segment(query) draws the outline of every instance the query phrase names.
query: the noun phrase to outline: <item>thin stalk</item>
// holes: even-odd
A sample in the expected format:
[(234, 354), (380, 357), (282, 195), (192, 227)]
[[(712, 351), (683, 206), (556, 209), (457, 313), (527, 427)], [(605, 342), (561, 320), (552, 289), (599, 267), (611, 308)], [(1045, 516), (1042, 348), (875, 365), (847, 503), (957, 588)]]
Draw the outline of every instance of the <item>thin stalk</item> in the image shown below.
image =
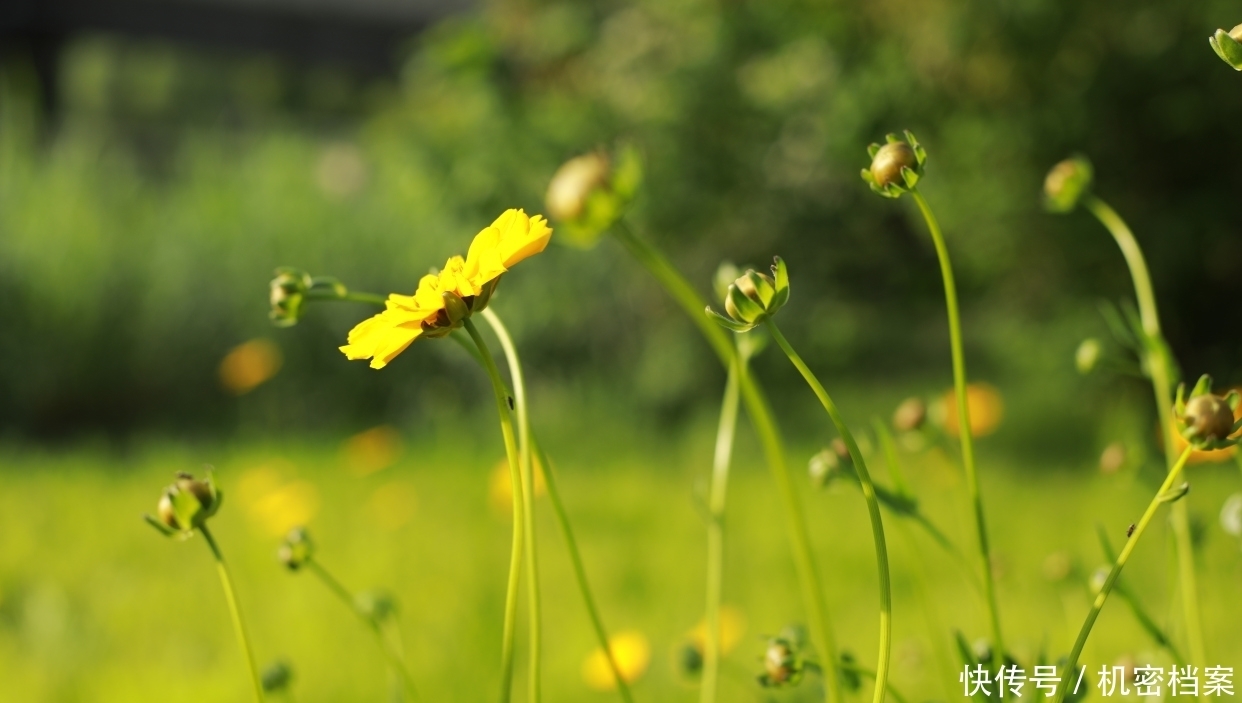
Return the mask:
[[(1127, 584), (1119, 580), (1114, 587), (1114, 591), (1125, 602), (1140, 625), (1156, 643), (1167, 651), (1178, 665), (1184, 665), (1185, 661), (1175, 645), (1168, 636), (1145, 610), (1135, 594), (1129, 589)], [(1107, 560), (1111, 562), (1117, 560), (1106, 532), (1102, 526), (1097, 525), (1097, 530), (1103, 551)]]
[(993, 665), (1003, 662), (1005, 652), (991, 562), (991, 555), (982, 499), (975, 461), (967, 393), (967, 378), (955, 281), (948, 251), (939, 224), (925, 199), (917, 188), (910, 191), (926, 222), (938, 256), (945, 294), (950, 336), (952, 362), (960, 444), (977, 537), (985, 596), (988, 609), (993, 642)]
[(541, 668), (541, 612), (534, 518), (534, 485), (531, 458), (529, 416), (524, 380), (516, 347), (504, 324), (491, 308), (485, 308), (481, 313), (497, 336), (508, 363), (514, 398), (517, 418), (519, 463), (521, 476), (521, 489), (526, 509), (524, 513), (525, 553), (530, 629), (529, 633), (531, 653), (529, 659), (529, 700), (536, 703), (540, 700)]
[(394, 650), (376, 620), (360, 610), (353, 595), (329, 572), (316, 560), (310, 559), (307, 564), (311, 570), (342, 603), (362, 621), (373, 635), (390, 668), (400, 679), (403, 687), (409, 697), (414, 701), (418, 698), (414, 682), (399, 652)]
[[(852, 663), (840, 663), (839, 666), (842, 670), (860, 675), (875, 681), (877, 678), (877, 672)], [(885, 687), (896, 703), (907, 703), (906, 698), (893, 686), (891, 682), (886, 682)]]
[(909, 496), (913, 495), (906, 480), (899, 460), (895, 443), (892, 435), (885, 423), (878, 417), (872, 417), (872, 425), (884, 453), (889, 474), (894, 486), (898, 493), (904, 496)]
[(306, 300), (323, 301), (358, 302), (376, 304), (382, 306), (386, 304), (386, 296), (369, 293), (350, 291), (344, 294), (308, 292), (303, 295)]
[(536, 456), (543, 473), (548, 496), (553, 507), (556, 518), (566, 544), (579, 588), (595, 633), (617, 684), (618, 691), (625, 703), (633, 703), (632, 695), (616, 661), (608, 636), (591, 591), (582, 559), (567, 513), (561, 500), (555, 477), (555, 473), (547, 457), (536, 443), (532, 441), (532, 449)]
[[(802, 505), (789, 472), (778, 427), (762, 389), (745, 367), (740, 367), (739, 384), (747, 412), (763, 447), (767, 462), (782, 500), (793, 554), (812, 635), (822, 658), (831, 661), (837, 660), (837, 649), (820, 578), (812, 550)], [(620, 220), (611, 230), (625, 248), (649, 270), (695, 324), (727, 370), (732, 366), (738, 351), (723, 329), (704, 315), (707, 303), (659, 251), (633, 234)], [(825, 701), (843, 701), (839, 674), (833, 666), (825, 671)]]
[[(1194, 447), (1188, 446), (1176, 461), (1159, 490), (1154, 495), (1142, 517), (1127, 540), (1102, 587), (1094, 600), (1071, 651), (1065, 670), (1072, 672), (1077, 668), (1078, 660), (1087, 639), (1100, 612), (1136, 545), (1161, 504), (1161, 496), (1171, 488), (1175, 480), (1182, 470)], [(1063, 703), (1068, 686), (1059, 688), (1055, 703)]]
[(260, 703), (264, 700), (262, 680), (254, 659), (249, 639), (239, 605), (234, 590), (230, 573), (220, 550), (207, 526), (203, 524), (199, 528), (215, 559), (228, 606), (230, 610), (235, 631), (244, 658), (249, 668), (256, 699)]
[(718, 685), (721, 648), (720, 614), (723, 584), (724, 540), (724, 519), (729, 473), (739, 407), (739, 364), (746, 363), (745, 355), (739, 354), (728, 372), (717, 433), (708, 502), (706, 581), (704, 655), (700, 689), (700, 703), (713, 703), (716, 699)]
[(464, 326), (481, 355), (481, 361), (492, 383), (498, 410), (503, 438), (513, 486), (513, 535), (502, 638), (501, 681), (499, 698), (502, 703), (508, 703), (511, 697), (517, 602), (522, 566), (522, 556), (524, 540), (524, 503), (521, 489), (516, 489), (522, 485), (519, 457), (510, 409), (508, 405), (509, 397), (504, 383), (484, 340), (470, 319), (465, 318)]
[[(1108, 204), (1089, 194), (1082, 203), (1112, 235), (1122, 252), (1130, 271), (1139, 308), (1140, 321), (1146, 337), (1143, 341), (1146, 365), (1154, 392), (1167, 465), (1170, 472), (1177, 459), (1172, 412), (1173, 396), (1172, 359), (1162, 335), (1152, 282), (1142, 251), (1127, 224)], [(1176, 547), (1179, 577), (1188, 641), (1192, 663), (1201, 666), (1206, 663), (1205, 646), (1198, 597), (1198, 591), (1187, 504), (1180, 501), (1172, 506), (1171, 521)]]
[(769, 317), (765, 322), (773, 338), (804, 378), (820, 401), (850, 453), (867, 504), (873, 535), (879, 579), (880, 605), (880, 624), (879, 641), (873, 698), (874, 703), (884, 703), (891, 651), (891, 622), (892, 602), (888, 555), (882, 518), (876, 492), (863, 456), (851, 432), (841, 416), (838, 409), (818, 379), (784, 337), (773, 319)]

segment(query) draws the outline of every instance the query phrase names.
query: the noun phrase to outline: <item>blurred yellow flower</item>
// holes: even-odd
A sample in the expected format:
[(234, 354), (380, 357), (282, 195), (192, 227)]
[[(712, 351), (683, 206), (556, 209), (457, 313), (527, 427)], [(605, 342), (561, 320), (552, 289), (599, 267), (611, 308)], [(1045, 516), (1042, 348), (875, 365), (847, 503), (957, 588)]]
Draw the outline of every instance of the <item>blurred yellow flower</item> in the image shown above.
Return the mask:
[[(969, 413), (971, 434), (975, 437), (982, 437), (992, 434), (1000, 426), (1004, 413), (1004, 406), (1002, 396), (996, 387), (986, 383), (978, 382), (968, 384), (966, 394)], [(945, 432), (954, 437), (959, 436), (956, 393), (951, 389), (942, 396), (940, 408)]]
[(420, 336), (439, 336), (461, 325), (461, 320), (485, 306), (500, 276), (517, 263), (544, 250), (552, 233), (542, 216), (528, 217), (523, 210), (510, 209), (476, 235), (465, 258), (458, 256), (451, 257), (439, 273), (423, 276), (413, 296), (391, 294), (386, 302), (386, 310), (356, 325), (348, 335), (348, 344), (339, 348), (350, 360), (371, 359), (370, 367), (377, 369), (382, 368)]
[[(501, 459), (496, 465), (489, 476), (489, 503), (494, 511), (503, 515), (510, 515), (512, 510), (513, 488), (508, 459)], [(542, 469), (537, 461), (531, 460), (534, 469), (533, 484), (534, 498), (544, 495), (546, 489)]]
[[(721, 605), (719, 616), (721, 654), (727, 654), (737, 645), (746, 629), (746, 620), (744, 614), (737, 608), (727, 605)], [(690, 641), (701, 653), (705, 650), (707, 634), (707, 625), (706, 620), (701, 620), (689, 634)]]
[(320, 506), (319, 490), (311, 483), (300, 480), (287, 480), (283, 477), (280, 464), (261, 466), (247, 471), (238, 481), (237, 496), (250, 520), (273, 536), (282, 536), (294, 527), (307, 524), (317, 513)]
[(392, 481), (377, 488), (371, 496), (368, 505), (370, 514), (380, 527), (390, 531), (398, 529), (408, 523), (414, 514), (416, 505), (416, 494), (412, 485), (403, 481)]
[[(617, 664), (621, 677), (628, 683), (632, 683), (644, 674), (650, 662), (650, 646), (645, 636), (639, 631), (625, 631), (616, 634), (609, 638), (609, 645)], [(598, 691), (608, 691), (616, 689), (616, 682), (603, 647), (594, 650), (585, 660), (582, 667), (582, 673), (585, 683), (591, 688)]]
[(404, 449), (400, 434), (389, 425), (381, 425), (358, 433), (347, 439), (342, 448), (342, 457), (349, 472), (360, 477), (369, 475), (390, 467), (400, 459)]
[(238, 396), (246, 394), (271, 378), (280, 370), (283, 362), (281, 353), (276, 344), (266, 338), (258, 338), (246, 342), (230, 350), (221, 361), (218, 372), (222, 384), (227, 391)]

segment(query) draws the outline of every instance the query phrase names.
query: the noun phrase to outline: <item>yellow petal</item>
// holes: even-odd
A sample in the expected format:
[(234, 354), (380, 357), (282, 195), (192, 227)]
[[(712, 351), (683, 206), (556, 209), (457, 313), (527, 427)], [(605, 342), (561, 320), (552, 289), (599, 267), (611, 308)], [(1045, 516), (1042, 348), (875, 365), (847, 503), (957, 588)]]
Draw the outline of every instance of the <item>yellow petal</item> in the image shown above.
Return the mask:
[(390, 308), (383, 312), (365, 320), (354, 327), (348, 335), (348, 344), (339, 348), (350, 360), (355, 360), (372, 358), (371, 368), (381, 369), (420, 335), (422, 318), (418, 315), (399, 308)]
[[(647, 669), (650, 659), (650, 647), (646, 638), (640, 631), (624, 631), (609, 637), (609, 647), (612, 652), (621, 676), (627, 683), (631, 683), (640, 677)], [(606, 691), (615, 689), (616, 681), (606, 653), (602, 648), (596, 648), (583, 663), (582, 672), (584, 681), (592, 689)]]
[(500, 241), (500, 231), (493, 226), (489, 226), (480, 231), (473, 240), (468, 253), (465, 265), (465, 272), (473, 284), (480, 287), (502, 274), (507, 270), (503, 264), (497, 247)]
[[(501, 237), (497, 247), (503, 266), (507, 269), (524, 259), (543, 251), (551, 237), (552, 231), (543, 217), (539, 215), (529, 219), (522, 210), (510, 210), (492, 225), (501, 231)], [(508, 213), (515, 213), (506, 220)]]

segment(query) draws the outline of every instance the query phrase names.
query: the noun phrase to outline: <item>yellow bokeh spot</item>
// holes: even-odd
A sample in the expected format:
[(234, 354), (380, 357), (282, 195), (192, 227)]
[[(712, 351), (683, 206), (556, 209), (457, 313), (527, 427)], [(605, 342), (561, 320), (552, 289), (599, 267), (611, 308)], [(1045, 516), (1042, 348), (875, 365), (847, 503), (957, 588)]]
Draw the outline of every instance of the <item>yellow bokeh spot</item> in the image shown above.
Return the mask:
[[(489, 477), (489, 504), (495, 512), (501, 515), (508, 515), (512, 513), (513, 488), (509, 464), (507, 459), (502, 459), (496, 464)], [(545, 495), (546, 489), (542, 468), (538, 462), (532, 457), (533, 479), (533, 491), (535, 499)]]
[(263, 338), (258, 338), (246, 342), (230, 350), (222, 360), (218, 369), (220, 380), (224, 388), (233, 395), (244, 395), (270, 379), (280, 370), (283, 360), (280, 350), (273, 341)]
[[(966, 393), (972, 437), (982, 437), (992, 434), (1002, 423), (1004, 412), (1004, 405), (1002, 397), (998, 389), (990, 384), (980, 382), (968, 384)], [(959, 435), (956, 393), (951, 389), (941, 397), (941, 411), (945, 433), (955, 437)]]
[[(622, 679), (628, 683), (632, 683), (644, 674), (650, 662), (650, 646), (645, 636), (639, 631), (624, 631), (610, 637), (609, 644)], [(605, 651), (601, 647), (594, 650), (583, 663), (582, 672), (584, 682), (591, 688), (598, 691), (608, 691), (616, 689), (616, 682)]]
[(272, 536), (282, 536), (294, 527), (307, 524), (317, 513), (320, 507), (320, 496), (317, 488), (307, 481), (284, 478), (290, 468), (288, 464), (274, 463), (249, 470), (239, 479), (236, 492), (238, 500), (252, 522)]
[(392, 466), (401, 458), (404, 449), (400, 434), (389, 425), (382, 425), (358, 433), (347, 439), (342, 448), (343, 460), (349, 472), (359, 477), (372, 474)]
[[(737, 608), (727, 605), (722, 605), (719, 614), (720, 640), (721, 654), (727, 654), (738, 644), (746, 629), (746, 620), (744, 614)], [(701, 652), (705, 651), (707, 634), (708, 630), (705, 618), (689, 632), (689, 637), (694, 646)]]
[(368, 502), (369, 513), (380, 527), (389, 531), (396, 530), (408, 523), (414, 514), (416, 506), (416, 494), (412, 485), (404, 481), (392, 481), (381, 486), (373, 492)]

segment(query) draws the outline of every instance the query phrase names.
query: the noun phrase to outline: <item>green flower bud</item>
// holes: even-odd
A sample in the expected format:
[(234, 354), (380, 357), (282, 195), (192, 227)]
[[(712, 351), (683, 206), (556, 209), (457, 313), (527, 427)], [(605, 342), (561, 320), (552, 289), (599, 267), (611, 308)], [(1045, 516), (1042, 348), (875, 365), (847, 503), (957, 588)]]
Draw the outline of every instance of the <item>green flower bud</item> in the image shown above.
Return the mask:
[(843, 471), (838, 454), (830, 448), (826, 448), (813, 456), (808, 463), (808, 472), (812, 482), (817, 487), (824, 488), (843, 476)]
[(758, 677), (759, 683), (766, 687), (778, 687), (788, 685), (796, 685), (801, 679), (804, 669), (804, 663), (795, 646), (789, 640), (779, 637), (769, 639), (763, 656), (764, 673)]
[(892, 420), (894, 428), (902, 432), (910, 432), (921, 428), (927, 418), (927, 408), (925, 403), (922, 399), (915, 397), (910, 397), (901, 402), (895, 411)]
[(382, 622), (396, 614), (397, 610), (396, 602), (393, 596), (386, 592), (378, 590), (359, 592), (355, 597), (355, 607), (360, 614), (376, 623)]
[(1075, 364), (1080, 374), (1087, 375), (1094, 369), (1100, 358), (1102, 353), (1102, 347), (1099, 341), (1094, 338), (1089, 338), (1081, 342), (1075, 353)]
[(1242, 537), (1242, 493), (1234, 493), (1227, 498), (1222, 507), (1220, 515), (1220, 523), (1223, 530), (1228, 534), (1235, 537)]
[(600, 150), (572, 158), (560, 167), (549, 182), (545, 200), (549, 216), (557, 222), (560, 240), (585, 248), (593, 246), (601, 235), (622, 215), (634, 198), (643, 180), (642, 162), (637, 150), (629, 145), (617, 148), (612, 157)]
[(297, 324), (306, 293), (313, 283), (309, 273), (293, 268), (283, 267), (277, 269), (270, 285), (270, 300), (271, 308), (269, 316), (275, 325), (287, 327)]
[(1175, 403), (1174, 414), (1181, 434), (1194, 448), (1202, 450), (1214, 450), (1233, 446), (1238, 442), (1230, 436), (1242, 429), (1242, 421), (1235, 421), (1234, 412), (1240, 402), (1237, 392), (1231, 392), (1224, 398), (1214, 395), (1211, 390), (1212, 382), (1210, 376), (1203, 375), (1192, 390), (1189, 400), (1185, 399), (1185, 385), (1179, 386)]
[(265, 693), (276, 693), (286, 691), (292, 683), (293, 675), (292, 667), (286, 662), (282, 660), (277, 660), (265, 667), (261, 674), (261, 684)]
[(277, 552), (278, 560), (292, 571), (297, 571), (312, 560), (315, 550), (314, 545), (306, 529), (299, 526), (289, 531)]
[(1047, 210), (1054, 213), (1064, 213), (1073, 211), (1082, 197), (1089, 192), (1093, 179), (1093, 169), (1091, 163), (1083, 156), (1074, 156), (1055, 165), (1046, 176), (1044, 184), (1044, 203)]
[(861, 176), (870, 186), (873, 191), (886, 197), (895, 198), (914, 188), (923, 173), (926, 157), (926, 153), (912, 133), (906, 130), (904, 141), (895, 134), (888, 134), (885, 145), (873, 144), (868, 147), (868, 153), (872, 160), (869, 168), (862, 170)]
[(164, 489), (157, 506), (157, 518), (144, 516), (147, 522), (166, 535), (183, 534), (188, 533), (203, 526), (208, 518), (216, 513), (222, 501), (223, 494), (215, 488), (210, 472), (206, 480), (197, 480), (190, 474), (181, 472), (176, 475), (176, 481)]
[(1210, 45), (1220, 58), (1237, 71), (1242, 71), (1242, 23), (1226, 33), (1223, 29), (1218, 29), (1209, 39)]
[(739, 332), (749, 331), (776, 313), (788, 301), (789, 285), (786, 267), (782, 259), (776, 256), (772, 277), (750, 270), (739, 277), (728, 287), (725, 297), (725, 309), (727, 317), (707, 308), (706, 314), (724, 327)]

